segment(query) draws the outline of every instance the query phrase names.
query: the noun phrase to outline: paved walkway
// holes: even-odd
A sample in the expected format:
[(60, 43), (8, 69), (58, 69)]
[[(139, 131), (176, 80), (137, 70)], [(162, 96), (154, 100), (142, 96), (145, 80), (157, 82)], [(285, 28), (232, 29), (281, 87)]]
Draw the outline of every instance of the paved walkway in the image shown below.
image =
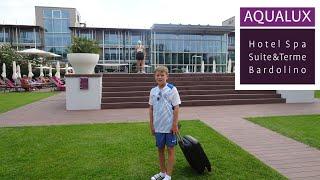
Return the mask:
[[(279, 115), (312, 114), (320, 114), (320, 102), (318, 101), (312, 104), (282, 104), (250, 105), (219, 106), (203, 107), (185, 107), (181, 108), (180, 119), (199, 119), (252, 154), (265, 163), (291, 179), (320, 179), (320, 151), (264, 128), (243, 119), (243, 117)], [(65, 93), (61, 94), (36, 102), (0, 115), (0, 126), (15, 126), (71, 124), (94, 123), (119, 122), (127, 122), (148, 121), (147, 109), (98, 110), (86, 111), (65, 111)]]

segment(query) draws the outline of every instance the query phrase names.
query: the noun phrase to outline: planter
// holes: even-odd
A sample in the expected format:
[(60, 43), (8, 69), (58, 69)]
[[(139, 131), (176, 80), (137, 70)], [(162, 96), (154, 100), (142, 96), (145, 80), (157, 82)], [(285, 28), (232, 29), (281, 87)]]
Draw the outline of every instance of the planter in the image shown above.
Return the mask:
[(67, 54), (67, 58), (74, 70), (75, 74), (94, 74), (94, 69), (99, 59), (99, 54), (83, 53), (70, 53), (72, 54)]

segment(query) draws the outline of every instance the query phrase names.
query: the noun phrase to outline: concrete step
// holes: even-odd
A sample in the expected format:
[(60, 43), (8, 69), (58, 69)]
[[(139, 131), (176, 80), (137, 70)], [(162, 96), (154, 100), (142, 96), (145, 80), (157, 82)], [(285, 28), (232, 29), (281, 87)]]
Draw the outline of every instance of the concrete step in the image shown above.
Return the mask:
[[(201, 106), (222, 105), (245, 104), (277, 103), (281, 103), (285, 102), (285, 99), (281, 99), (280, 95), (276, 94), (276, 91), (241, 91), (235, 90), (234, 82), (235, 78), (234, 74), (230, 74), (222, 73), (218, 74), (206, 73), (180, 73), (176, 74), (170, 74), (169, 77), (168, 82), (174, 84), (178, 89), (182, 102), (182, 106)], [(123, 74), (119, 73), (117, 74), (104, 74), (103, 77), (102, 102), (102, 108), (131, 108), (148, 107), (148, 102), (150, 90), (156, 85), (154, 78), (154, 74)]]
[[(198, 76), (182, 77), (172, 77), (170, 75), (168, 81), (172, 82), (183, 81), (233, 81), (234, 83), (235, 77), (233, 76), (202, 76), (198, 77)], [(103, 77), (103, 82), (155, 82), (155, 78), (153, 76), (151, 77), (138, 77), (140, 78), (134, 77)]]
[[(207, 90), (224, 89), (229, 89), (234, 90), (235, 86), (233, 85), (191, 85), (189, 86), (176, 86), (178, 90), (178, 91), (183, 90)], [(102, 88), (102, 92), (117, 92), (138, 91), (146, 91), (146, 90), (150, 91), (152, 87), (153, 86), (131, 86), (129, 87), (104, 87)]]
[[(257, 90), (242, 90), (224, 89), (220, 89), (216, 90), (179, 90), (180, 97), (182, 95), (206, 95), (225, 94), (276, 94), (276, 91), (264, 90), (259, 91)], [(150, 91), (127, 91), (129, 92), (123, 91), (125, 92), (104, 92), (102, 93), (102, 97), (120, 97), (139, 96), (149, 96)]]
[[(234, 81), (178, 81), (176, 82), (167, 82), (176, 86), (180, 86), (203, 85), (234, 85)], [(131, 81), (125, 82), (106, 82), (104, 81), (102, 85), (104, 87), (122, 87), (135, 86), (139, 85), (140, 86), (148, 86), (151, 88), (157, 85), (156, 82), (129, 82)]]
[(260, 98), (258, 99), (232, 99), (214, 100), (205, 100), (199, 101), (197, 100), (185, 101), (183, 106), (204, 106), (221, 105), (230, 105), (249, 104), (259, 104), (278, 103), (285, 103), (285, 99), (279, 98)]
[[(280, 98), (282, 97), (278, 94), (218, 94), (214, 95), (180, 95), (181, 101), (204, 100), (208, 100), (235, 99), (252, 99), (271, 98)], [(119, 102), (117, 103), (124, 102), (144, 102), (148, 103), (149, 97), (150, 96), (131, 96), (129, 97), (102, 97), (102, 103), (108, 103)]]
[[(250, 104), (258, 104), (279, 103), (285, 103), (285, 99), (279, 98), (261, 98), (257, 99), (237, 99), (209, 100), (200, 100), (182, 101), (181, 107), (182, 106), (206, 106), (225, 105), (229, 105)], [(146, 102), (119, 102), (115, 103), (102, 103), (101, 106), (102, 109), (110, 109), (129, 108), (145, 108), (149, 107), (148, 103)]]
[[(169, 77), (194, 77), (194, 76), (198, 77), (215, 76), (229, 76), (234, 77), (234, 73), (200, 73), (171, 73), (170, 72)], [(137, 74), (119, 73), (107, 73), (103, 74), (103, 77), (136, 77), (134, 78), (141, 77), (154, 77), (154, 74), (152, 73), (141, 74)]]

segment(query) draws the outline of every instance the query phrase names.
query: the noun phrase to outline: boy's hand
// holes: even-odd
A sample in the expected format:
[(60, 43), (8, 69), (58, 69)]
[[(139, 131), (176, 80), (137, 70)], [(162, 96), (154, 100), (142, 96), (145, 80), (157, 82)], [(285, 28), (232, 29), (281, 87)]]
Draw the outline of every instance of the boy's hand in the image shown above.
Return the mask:
[(155, 130), (154, 127), (151, 127), (151, 133), (154, 137), (155, 134)]
[(178, 127), (177, 125), (173, 125), (172, 129), (170, 130), (174, 133), (172, 134), (177, 134), (179, 132)]

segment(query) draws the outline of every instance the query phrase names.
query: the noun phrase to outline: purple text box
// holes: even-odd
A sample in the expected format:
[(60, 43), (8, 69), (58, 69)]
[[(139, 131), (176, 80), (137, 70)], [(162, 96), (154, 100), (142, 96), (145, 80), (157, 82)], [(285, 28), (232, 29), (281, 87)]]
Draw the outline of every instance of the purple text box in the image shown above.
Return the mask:
[(315, 8), (312, 7), (308, 8), (303, 7), (299, 8), (276, 8), (278, 7), (271, 8), (267, 8), (252, 7), (248, 8), (240, 8), (240, 26), (294, 26), (315, 27)]

